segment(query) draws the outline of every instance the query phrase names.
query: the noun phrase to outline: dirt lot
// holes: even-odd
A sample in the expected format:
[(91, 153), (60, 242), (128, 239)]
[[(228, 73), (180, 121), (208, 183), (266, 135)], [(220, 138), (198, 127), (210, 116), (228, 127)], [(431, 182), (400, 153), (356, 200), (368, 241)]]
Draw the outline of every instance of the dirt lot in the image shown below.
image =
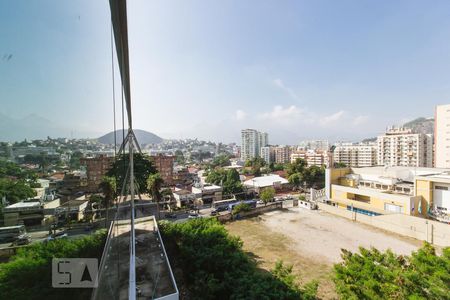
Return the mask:
[(278, 259), (293, 265), (296, 273), (300, 275), (302, 283), (315, 279), (319, 281), (319, 297), (326, 299), (332, 299), (337, 298), (331, 278), (333, 264), (340, 261), (341, 247), (356, 252), (359, 246), (366, 247), (374, 247), (381, 250), (390, 249), (399, 254), (409, 254), (420, 246), (422, 242), (401, 237), (358, 223), (323, 212), (306, 210), (301, 208), (292, 208), (287, 210), (271, 212), (255, 218), (238, 221), (226, 224), (226, 228), (232, 234), (240, 236), (244, 243), (244, 250), (252, 254), (263, 269), (271, 270)]

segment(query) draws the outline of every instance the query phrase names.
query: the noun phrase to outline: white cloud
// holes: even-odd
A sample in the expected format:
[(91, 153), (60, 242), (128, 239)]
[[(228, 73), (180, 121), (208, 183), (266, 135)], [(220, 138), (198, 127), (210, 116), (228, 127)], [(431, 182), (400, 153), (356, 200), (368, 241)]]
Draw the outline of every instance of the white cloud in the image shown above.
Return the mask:
[(293, 89), (285, 85), (281, 79), (277, 78), (278, 79), (274, 79), (273, 82), (275, 85), (276, 86), (285, 92), (292, 98), (295, 100), (300, 101), (300, 97), (293, 91)]
[(242, 110), (238, 109), (235, 113), (235, 116), (236, 120), (243, 120), (247, 117), (247, 113), (246, 113)]
[(355, 117), (353, 121), (353, 125), (360, 125), (365, 123), (369, 120), (369, 116), (365, 115), (360, 115), (356, 117)]
[(333, 114), (326, 116), (320, 118), (320, 123), (324, 126), (326, 126), (336, 122), (342, 119), (345, 115), (345, 111), (341, 110)]
[(282, 121), (291, 120), (300, 117), (303, 111), (294, 105), (285, 108), (279, 104), (272, 109), (272, 111), (260, 114), (259, 117), (262, 119), (278, 121)]

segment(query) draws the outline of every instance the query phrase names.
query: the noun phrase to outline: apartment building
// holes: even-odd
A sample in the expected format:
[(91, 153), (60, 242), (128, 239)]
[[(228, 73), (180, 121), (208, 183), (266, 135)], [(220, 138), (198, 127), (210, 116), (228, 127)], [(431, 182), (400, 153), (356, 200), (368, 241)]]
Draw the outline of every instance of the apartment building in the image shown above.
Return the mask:
[(275, 163), (286, 163), (290, 161), (291, 151), (292, 153), (291, 147), (282, 145), (273, 148), (274, 150)]
[(328, 155), (326, 150), (298, 150), (291, 153), (290, 158), (291, 163), (296, 161), (294, 160), (298, 159), (302, 159), (306, 161), (308, 166), (320, 166), (327, 165), (328, 163)]
[(268, 146), (263, 146), (265, 147), (261, 147), (260, 156), (266, 163), (267, 164), (269, 164), (275, 161), (275, 156), (274, 147)]
[(336, 163), (342, 163), (349, 167), (368, 167), (377, 165), (377, 143), (337, 143), (333, 153), (333, 161)]
[(432, 135), (420, 133), (414, 133), (411, 129), (391, 127), (387, 129), (386, 134), (378, 136), (377, 141), (377, 164), (381, 166), (393, 166), (416, 167), (432, 167), (433, 154), (433, 139)]
[(450, 104), (445, 105), (440, 105), (436, 106), (435, 113), (435, 128), (434, 132), (435, 146), (435, 155), (434, 157), (435, 167), (440, 168), (450, 168)]
[(169, 155), (157, 154), (159, 155), (155, 155), (151, 156), (154, 162), (156, 168), (160, 174), (163, 180), (165, 185), (172, 185), (174, 182), (174, 166), (175, 156)]
[(326, 140), (305, 140), (307, 141), (302, 141), (299, 143), (299, 147), (303, 150), (312, 150), (317, 151), (319, 150), (324, 151), (328, 151), (329, 149), (329, 142)]
[(241, 150), (240, 154), (241, 160), (245, 161), (260, 156), (261, 148), (267, 146), (269, 142), (268, 134), (263, 132), (258, 131), (253, 129), (245, 129), (241, 131)]
[(86, 169), (87, 181), (87, 192), (91, 192), (91, 193), (99, 191), (99, 186), (102, 181), (102, 177), (106, 175), (106, 174), (110, 169), (114, 159), (113, 157), (109, 157), (105, 155), (100, 155), (96, 157), (84, 158), (80, 158), (80, 165), (84, 165)]

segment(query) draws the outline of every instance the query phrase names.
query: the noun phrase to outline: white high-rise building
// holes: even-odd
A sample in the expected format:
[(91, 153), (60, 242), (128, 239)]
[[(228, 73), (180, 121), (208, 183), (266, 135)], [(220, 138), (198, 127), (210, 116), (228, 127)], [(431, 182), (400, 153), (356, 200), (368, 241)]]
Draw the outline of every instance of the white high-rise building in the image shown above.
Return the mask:
[(383, 166), (394, 166), (417, 167), (432, 167), (433, 140), (432, 135), (429, 135), (421, 133), (413, 133), (411, 129), (390, 127), (385, 134), (377, 137), (377, 151), (378, 165)]
[(333, 161), (336, 163), (342, 163), (349, 167), (369, 167), (377, 165), (377, 143), (339, 143), (334, 150), (333, 155)]
[(320, 151), (318, 150), (324, 151), (328, 151), (329, 149), (329, 142), (326, 140), (306, 140), (308, 141), (303, 141), (299, 143), (299, 147), (303, 150), (307, 150)]
[(435, 137), (434, 135), (435, 143), (435, 155), (434, 157), (435, 167), (440, 168), (450, 168), (450, 104), (445, 105), (440, 105), (436, 106), (435, 113)]
[(253, 129), (242, 129), (241, 132), (241, 160), (246, 161), (246, 160), (255, 158), (260, 156), (260, 152), (262, 147), (268, 146), (268, 134), (266, 133), (259, 132)]
[(269, 146), (263, 146), (265, 147), (261, 147), (260, 153), (261, 158), (265, 161), (267, 165), (275, 161), (275, 155), (274, 148)]

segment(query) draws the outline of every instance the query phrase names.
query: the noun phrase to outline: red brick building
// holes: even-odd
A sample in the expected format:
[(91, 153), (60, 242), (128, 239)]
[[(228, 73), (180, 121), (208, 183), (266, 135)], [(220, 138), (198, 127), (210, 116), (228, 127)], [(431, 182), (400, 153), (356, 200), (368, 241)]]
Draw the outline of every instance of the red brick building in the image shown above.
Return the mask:
[(174, 183), (174, 164), (175, 156), (167, 156), (162, 154), (158, 154), (158, 155), (151, 156), (154, 162), (156, 168), (161, 175), (161, 176), (164, 181), (165, 185), (173, 185)]
[(110, 169), (114, 159), (113, 157), (109, 157), (105, 155), (101, 155), (91, 158), (80, 158), (80, 164), (86, 166), (87, 183), (88, 181), (87, 187), (87, 191), (93, 193), (99, 191), (99, 184), (101, 183), (102, 179)]

